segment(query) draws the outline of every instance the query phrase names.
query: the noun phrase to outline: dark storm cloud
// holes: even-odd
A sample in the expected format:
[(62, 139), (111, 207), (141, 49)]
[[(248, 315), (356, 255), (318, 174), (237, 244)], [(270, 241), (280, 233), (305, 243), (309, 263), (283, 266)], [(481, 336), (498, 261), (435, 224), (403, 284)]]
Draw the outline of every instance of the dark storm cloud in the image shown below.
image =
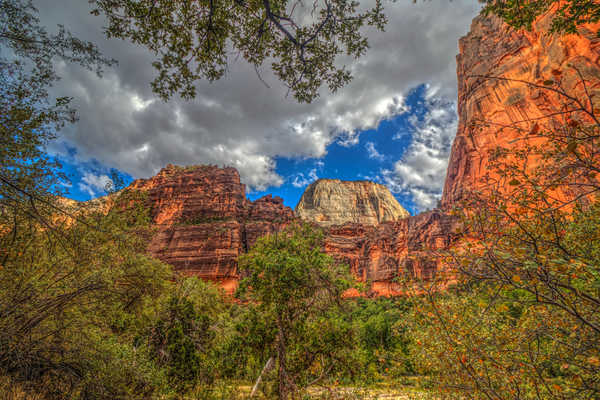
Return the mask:
[(331, 141), (343, 140), (350, 145), (357, 142), (357, 135), (361, 130), (375, 128), (380, 121), (406, 111), (404, 95), (411, 88), (424, 82), (439, 88), (438, 95), (452, 98), (456, 96), (455, 61), (458, 38), (466, 32), (479, 6), (475, 0), (425, 2), (414, 4), (407, 0), (385, 4), (389, 22), (385, 32), (369, 32), (371, 47), (367, 55), (351, 65), (354, 75), (353, 82), (333, 95), (324, 91), (319, 99), (309, 105), (296, 103), (291, 96), (286, 98), (286, 90), (264, 66), (260, 74), (270, 87), (266, 87), (257, 76), (255, 69), (241, 61), (231, 63), (227, 75), (216, 83), (199, 82), (197, 99), (187, 102), (177, 99), (164, 104), (151, 93), (149, 82), (154, 78), (153, 57), (143, 49), (122, 41), (104, 39), (101, 31), (102, 19), (89, 15), (89, 5), (84, 0), (37, 0), (43, 20), (48, 25), (63, 23), (78, 35), (98, 43), (106, 55), (118, 59), (119, 65), (99, 79), (93, 74), (69, 65), (59, 65), (63, 78), (56, 89), (59, 93), (74, 96), (81, 120), (61, 133), (61, 138), (78, 149), (78, 157), (83, 160), (92, 158), (137, 177), (148, 177), (167, 163), (190, 164), (209, 163), (235, 166), (245, 182), (255, 189), (280, 184), (284, 181), (274, 170), (274, 157), (322, 157)]

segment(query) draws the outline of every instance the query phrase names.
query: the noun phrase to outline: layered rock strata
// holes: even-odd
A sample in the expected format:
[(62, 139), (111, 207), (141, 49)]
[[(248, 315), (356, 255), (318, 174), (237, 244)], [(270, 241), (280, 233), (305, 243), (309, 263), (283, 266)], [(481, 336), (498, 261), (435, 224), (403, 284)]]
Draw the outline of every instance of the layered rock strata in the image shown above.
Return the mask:
[[(496, 17), (476, 17), (473, 21), (470, 32), (459, 41), (460, 52), (457, 58), (459, 124), (449, 162), (442, 200), (443, 207), (450, 207), (467, 198), (472, 191), (484, 192), (488, 189), (505, 190), (509, 187), (504, 180), (490, 165), (492, 151), (501, 146), (514, 154), (525, 146), (539, 144), (539, 137), (529, 134), (535, 130), (556, 129), (564, 126), (574, 114), (568, 111), (581, 107), (571, 100), (576, 98), (589, 110), (600, 109), (600, 39), (595, 33), (600, 28), (600, 24), (581, 26), (578, 34), (561, 35), (549, 33), (553, 10), (537, 18), (530, 31), (517, 31), (509, 27)], [(527, 166), (532, 169), (535, 164)]]
[(405, 293), (407, 289), (405, 282), (427, 281), (437, 277), (447, 279), (452, 277), (441, 276), (445, 271), (442, 261), (441, 251), (448, 249), (456, 239), (457, 222), (455, 218), (438, 210), (434, 210), (393, 222), (388, 222), (377, 225), (349, 224), (328, 227), (325, 243), (325, 251), (340, 261), (348, 264), (353, 275), (360, 281), (369, 283), (370, 295), (395, 295)]
[(156, 231), (148, 247), (149, 253), (161, 260), (172, 265), (181, 273), (220, 282), (229, 289), (238, 278), (237, 269), (237, 257), (245, 251), (261, 236), (279, 230), (295, 217), (290, 207), (284, 206), (281, 198), (269, 195), (252, 202), (246, 198), (245, 185), (241, 184), (238, 171), (233, 168), (220, 168), (213, 166), (180, 167), (169, 165), (152, 178), (135, 181), (130, 187), (146, 193), (146, 199)]
[(386, 186), (368, 181), (341, 181), (337, 179), (319, 179), (308, 186), (302, 196), (295, 210), (297, 216), (304, 220), (314, 222), (321, 226), (341, 225), (348, 222), (369, 225), (375, 225), (385, 222), (396, 221), (409, 216), (408, 212), (401, 206)]
[[(180, 167), (169, 165), (152, 178), (136, 180), (130, 187), (143, 192), (156, 231), (148, 246), (149, 253), (174, 267), (180, 273), (218, 282), (228, 291), (234, 290), (238, 281), (237, 258), (251, 247), (259, 237), (279, 230), (297, 218), (289, 207), (284, 206), (282, 199), (268, 195), (255, 201), (247, 200), (237, 169), (208, 166)], [(431, 250), (447, 248), (453, 239), (452, 219), (436, 210), (413, 217), (378, 223), (375, 218), (398, 218), (407, 214), (402, 208), (394, 208), (394, 202), (382, 203), (390, 192), (374, 184), (363, 182), (346, 185), (339, 181), (329, 180), (327, 184), (335, 183), (342, 186), (341, 193), (359, 203), (371, 206), (353, 211), (352, 217), (363, 223), (328, 224), (326, 229), (325, 251), (341, 262), (347, 263), (355, 276), (361, 281), (370, 282), (373, 295), (391, 295), (400, 293), (404, 290), (397, 282), (397, 278), (406, 277), (429, 280), (441, 269), (438, 261), (431, 256)], [(313, 192), (311, 199), (319, 203), (318, 196)], [(333, 187), (321, 193), (336, 192)]]

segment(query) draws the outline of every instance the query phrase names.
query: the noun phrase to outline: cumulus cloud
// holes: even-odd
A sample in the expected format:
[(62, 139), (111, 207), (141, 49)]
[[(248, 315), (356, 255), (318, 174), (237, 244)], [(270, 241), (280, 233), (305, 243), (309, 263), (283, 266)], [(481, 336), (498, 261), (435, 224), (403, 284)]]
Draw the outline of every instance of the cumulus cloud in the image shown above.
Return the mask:
[(440, 88), (429, 86), (426, 91), (423, 106), (426, 110), (422, 118), (411, 116), (410, 120), (412, 127), (412, 142), (400, 159), (394, 165), (393, 169), (382, 169), (381, 179), (393, 192), (409, 194), (420, 211), (434, 208), (441, 197), (451, 146), (457, 130), (457, 124), (456, 101), (440, 95)]
[[(426, 81), (439, 88), (439, 94), (452, 98), (456, 96), (455, 59), (458, 38), (467, 32), (471, 20), (480, 6), (473, 0), (430, 2), (392, 2), (385, 4), (389, 22), (384, 33), (367, 29), (371, 47), (364, 57), (348, 61), (355, 80), (334, 94), (324, 91), (313, 104), (299, 104), (286, 95), (286, 88), (271, 74), (266, 64), (260, 74), (270, 87), (262, 83), (253, 67), (233, 57), (226, 76), (215, 83), (199, 82), (197, 99), (187, 102), (175, 98), (167, 103), (156, 99), (149, 86), (155, 75), (152, 55), (144, 49), (123, 41), (105, 39), (102, 34), (102, 19), (90, 15), (88, 2), (78, 0), (36, 1), (45, 24), (63, 23), (81, 37), (98, 43), (105, 54), (119, 60), (119, 65), (100, 78), (75, 66), (62, 64), (58, 66), (63, 79), (56, 88), (56, 94), (73, 96), (81, 121), (59, 133), (62, 140), (77, 148), (77, 157), (84, 162), (93, 158), (111, 168), (116, 168), (135, 177), (148, 177), (168, 163), (232, 165), (239, 170), (243, 180), (252, 190), (281, 185), (285, 180), (275, 172), (275, 157), (320, 158), (326, 154), (328, 145), (335, 141), (346, 146), (357, 145), (361, 131), (376, 128), (381, 121), (406, 112), (405, 94), (412, 88)], [(412, 175), (398, 167), (397, 176)]]
[(113, 181), (105, 174), (97, 175), (91, 172), (85, 172), (82, 177), (81, 182), (79, 182), (79, 189), (83, 192), (88, 193), (91, 197), (95, 197), (100, 194), (104, 194), (107, 187), (113, 185)]
[(297, 188), (301, 188), (306, 186), (320, 178), (317, 176), (317, 169), (313, 167), (306, 176), (302, 173), (300, 173), (293, 177), (293, 179), (291, 182), (292, 185)]
[(378, 152), (373, 142), (367, 142), (365, 145), (365, 149), (367, 150), (367, 154), (369, 158), (381, 161), (385, 158), (384, 155)]

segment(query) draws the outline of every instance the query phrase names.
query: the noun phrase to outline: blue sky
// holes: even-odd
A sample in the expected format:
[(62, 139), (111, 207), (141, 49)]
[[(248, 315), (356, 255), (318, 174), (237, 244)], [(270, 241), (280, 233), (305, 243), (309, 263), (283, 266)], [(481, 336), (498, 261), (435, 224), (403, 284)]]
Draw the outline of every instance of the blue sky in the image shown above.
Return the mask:
[[(428, 89), (424, 84), (410, 91), (404, 100), (405, 111), (389, 119), (381, 121), (377, 128), (358, 132), (355, 140), (350, 144), (338, 139), (328, 145), (324, 156), (319, 158), (275, 157), (275, 172), (282, 177), (283, 183), (278, 186), (271, 186), (263, 190), (250, 190), (247, 197), (254, 200), (267, 194), (283, 197), (285, 204), (293, 208), (299, 200), (307, 185), (317, 178), (334, 178), (344, 180), (370, 180), (390, 185), (385, 176), (385, 171), (393, 171), (395, 166), (406, 152), (414, 141), (415, 125), (423, 121), (431, 109), (426, 100)], [(63, 166), (63, 171), (68, 177), (70, 182), (65, 184), (68, 196), (77, 200), (84, 201), (104, 194), (103, 187), (110, 178), (111, 174), (118, 174), (128, 185), (134, 178), (130, 175), (94, 160), (88, 161), (78, 161), (77, 148), (68, 145), (58, 158)], [(418, 213), (419, 208), (408, 190), (395, 190), (391, 190), (401, 204), (412, 214)]]
[(456, 102), (457, 92), (455, 56), (458, 52), (458, 39), (466, 33), (481, 4), (473, 0), (429, 2), (385, 2), (388, 23), (385, 32), (364, 29), (371, 48), (357, 60), (339, 58), (354, 75), (351, 82), (333, 93), (324, 88), (318, 98), (310, 104), (299, 104), (274, 74), (269, 62), (257, 69), (231, 55), (225, 77), (215, 82), (197, 81), (197, 97), (190, 101), (175, 97), (164, 103), (152, 92), (150, 83), (157, 75), (152, 65), (157, 55), (127, 41), (107, 39), (103, 33), (103, 20), (89, 13), (89, 3), (79, 0), (34, 0), (43, 23), (51, 29), (62, 23), (77, 36), (96, 43), (107, 57), (118, 59), (119, 65), (109, 69), (100, 77), (73, 64), (56, 63), (57, 73), (63, 77), (52, 90), (54, 95), (71, 97), (79, 115), (78, 123), (63, 128), (48, 150), (60, 159), (70, 180), (65, 186), (72, 198), (84, 200), (105, 194), (103, 189), (112, 172), (120, 173), (126, 182), (152, 176), (168, 163), (179, 165), (209, 164), (235, 167), (249, 190), (248, 196), (253, 199), (268, 193), (283, 197), (286, 205), (295, 206), (307, 184), (316, 177), (355, 180), (369, 179), (386, 185), (411, 214), (435, 207), (442, 191), (451, 144), (456, 132)]
[[(250, 192), (248, 198), (255, 199), (269, 193), (282, 197), (285, 204), (293, 208), (298, 202), (308, 183), (314, 181), (314, 177), (347, 180), (370, 180), (383, 183), (380, 175), (382, 169), (390, 170), (401, 156), (407, 149), (412, 140), (412, 127), (409, 121), (411, 116), (422, 117), (425, 111), (423, 104), (424, 86), (420, 86), (412, 91), (407, 97), (406, 101), (409, 111), (387, 120), (382, 121), (377, 128), (360, 132), (358, 136), (358, 143), (347, 145), (340, 141), (336, 141), (327, 147), (327, 154), (321, 159), (311, 159), (276, 158), (277, 171), (281, 176), (286, 177), (284, 184), (276, 188), (272, 187), (264, 191)], [(410, 194), (395, 192), (395, 197), (412, 215), (418, 211)]]

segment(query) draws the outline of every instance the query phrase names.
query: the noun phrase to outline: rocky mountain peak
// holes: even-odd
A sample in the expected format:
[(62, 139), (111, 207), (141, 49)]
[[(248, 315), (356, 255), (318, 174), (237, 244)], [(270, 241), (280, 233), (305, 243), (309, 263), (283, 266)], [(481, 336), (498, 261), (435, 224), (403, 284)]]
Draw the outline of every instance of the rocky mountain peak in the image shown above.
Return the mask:
[(317, 223), (322, 226), (340, 225), (348, 222), (369, 225), (375, 225), (385, 222), (397, 221), (410, 215), (398, 202), (386, 186), (370, 181), (344, 181), (336, 179), (319, 179), (308, 186), (295, 209), (297, 216), (301, 219)]

